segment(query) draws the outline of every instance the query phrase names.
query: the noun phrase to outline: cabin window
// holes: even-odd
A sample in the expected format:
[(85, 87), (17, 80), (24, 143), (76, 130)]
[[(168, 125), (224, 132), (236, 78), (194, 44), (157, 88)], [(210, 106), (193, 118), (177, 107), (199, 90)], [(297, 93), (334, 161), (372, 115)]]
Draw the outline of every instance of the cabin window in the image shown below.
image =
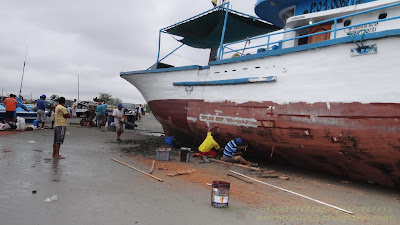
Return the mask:
[(344, 24), (345, 28), (346, 26), (350, 26), (351, 24), (351, 20), (345, 20)]
[[(303, 45), (308, 43), (308, 37), (306, 37), (298, 39), (298, 44), (297, 44), (298, 46)], [(304, 35), (307, 35), (308, 33), (308, 29), (303, 29), (305, 30), (300, 30), (298, 31), (298, 35), (296, 36), (300, 36), (300, 37)]]
[(381, 13), (378, 18), (381, 20), (382, 19), (388, 18), (387, 17), (387, 13)]

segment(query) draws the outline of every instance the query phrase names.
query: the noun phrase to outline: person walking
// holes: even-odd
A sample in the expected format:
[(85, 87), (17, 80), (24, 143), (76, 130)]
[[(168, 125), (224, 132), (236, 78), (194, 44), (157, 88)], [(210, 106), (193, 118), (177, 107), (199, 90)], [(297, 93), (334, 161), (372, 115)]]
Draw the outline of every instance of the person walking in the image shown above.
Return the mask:
[(6, 110), (5, 118), (5, 122), (11, 122), (15, 123), (15, 115), (16, 109), (18, 105), (18, 103), (16, 99), (14, 94), (10, 94), (10, 96), (3, 101), (5, 102), (3, 102), (5, 106)]
[(46, 108), (46, 104), (45, 99), (46, 99), (46, 95), (42, 94), (44, 95), (41, 95), (39, 100), (37, 102), (37, 127), (39, 127), (39, 123), (41, 122), (42, 124), (41, 129), (44, 129), (44, 126), (46, 118), (45, 112)]
[(97, 107), (96, 108), (96, 115), (97, 125), (101, 130), (102, 123), (103, 125), (103, 121), (106, 119), (105, 113), (107, 105), (108, 104), (103, 104), (100, 102), (99, 102)]
[(123, 106), (122, 104), (118, 104), (118, 108), (114, 110), (112, 115), (114, 118), (114, 122), (116, 127), (117, 137), (116, 141), (121, 141), (120, 136), (123, 132), (124, 118)]
[(53, 154), (53, 158), (60, 159), (64, 159), (66, 158), (60, 155), (60, 150), (61, 144), (63, 144), (65, 137), (67, 122), (67, 118), (71, 118), (71, 116), (67, 111), (65, 107), (65, 99), (64, 97), (60, 97), (58, 102), (59, 102), (55, 110), (55, 126), (54, 133)]
[(77, 112), (77, 106), (78, 104), (76, 99), (74, 99), (74, 103), (72, 105), (72, 118), (76, 118), (77, 116), (76, 110)]

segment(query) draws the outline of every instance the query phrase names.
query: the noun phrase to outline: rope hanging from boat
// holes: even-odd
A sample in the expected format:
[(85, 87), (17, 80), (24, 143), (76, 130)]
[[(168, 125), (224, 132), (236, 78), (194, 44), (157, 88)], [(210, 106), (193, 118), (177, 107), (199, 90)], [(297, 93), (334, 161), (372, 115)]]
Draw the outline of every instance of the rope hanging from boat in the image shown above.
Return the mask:
[[(349, 35), (353, 41), (358, 47), (359, 48), (364, 48), (363, 41), (364, 35), (369, 32), (365, 29), (363, 29), (354, 34), (352, 33), (347, 33), (348, 37)], [(360, 35), (362, 35), (360, 39), (360, 42), (361, 46), (357, 43), (353, 36), (358, 35), (362, 34)]]

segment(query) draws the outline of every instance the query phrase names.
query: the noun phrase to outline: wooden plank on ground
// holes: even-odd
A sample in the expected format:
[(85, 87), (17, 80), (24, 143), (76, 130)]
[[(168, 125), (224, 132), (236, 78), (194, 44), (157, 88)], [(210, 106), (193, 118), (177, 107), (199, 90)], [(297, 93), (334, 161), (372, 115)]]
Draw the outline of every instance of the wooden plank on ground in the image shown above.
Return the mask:
[(229, 174), (228, 172), (227, 176), (231, 176), (235, 178), (250, 184), (254, 183), (253, 182), (246, 180), (236, 175), (232, 174)]
[(179, 171), (167, 174), (167, 176), (173, 177), (177, 176), (182, 175), (190, 174), (196, 171), (197, 170), (193, 169), (191, 170)]
[(153, 178), (154, 179), (159, 180), (157, 181), (163, 182), (163, 180), (154, 176), (150, 174), (140, 170), (134, 167), (120, 161), (113, 158), (110, 159), (114, 161), (115, 161), (130, 168), (142, 173), (148, 176)]
[(225, 162), (224, 161), (210, 158), (209, 160), (212, 162), (220, 163), (225, 165), (241, 167), (242, 168), (253, 171), (265, 172), (269, 172), (270, 171), (266, 171), (261, 169), (257, 167), (253, 167), (239, 164), (235, 163)]

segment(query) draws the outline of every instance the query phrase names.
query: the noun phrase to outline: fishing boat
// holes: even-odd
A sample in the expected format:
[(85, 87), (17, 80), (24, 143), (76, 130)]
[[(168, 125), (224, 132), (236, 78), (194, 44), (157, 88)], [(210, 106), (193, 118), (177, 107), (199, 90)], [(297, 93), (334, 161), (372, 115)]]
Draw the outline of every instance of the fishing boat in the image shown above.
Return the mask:
[(396, 63), (400, 50), (400, 0), (257, 0), (254, 5), (255, 17), (233, 10), (228, 2), (193, 17), (160, 30), (160, 35), (167, 33), (180, 37), (181, 44), (197, 48), (210, 48), (211, 52), (209, 65), (192, 65), (176, 67), (161, 62), (160, 45), (156, 64), (146, 70), (121, 72), (120, 76), (130, 82), (141, 92), (155, 116), (160, 121), (167, 136), (179, 136), (198, 144), (206, 135), (207, 127), (218, 125), (220, 131), (217, 140), (220, 144), (239, 136), (248, 142), (250, 147), (262, 158), (365, 182), (374, 183), (393, 188), (400, 188), (400, 78), (400, 64)]

